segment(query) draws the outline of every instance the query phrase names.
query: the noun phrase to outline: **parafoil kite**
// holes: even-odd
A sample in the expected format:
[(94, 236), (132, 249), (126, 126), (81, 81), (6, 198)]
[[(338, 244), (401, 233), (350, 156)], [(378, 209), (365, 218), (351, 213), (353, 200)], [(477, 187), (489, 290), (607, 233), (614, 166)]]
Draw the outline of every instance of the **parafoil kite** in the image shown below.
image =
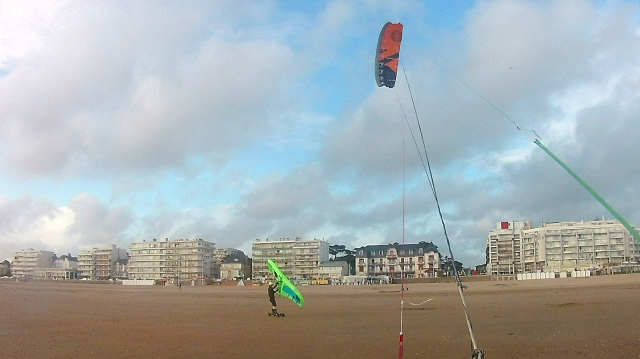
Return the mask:
[(278, 267), (273, 260), (269, 259), (267, 261), (269, 269), (275, 277), (279, 284), (279, 295), (284, 296), (292, 300), (302, 308), (304, 301), (304, 299), (301, 294), (297, 289), (290, 281), (282, 272)]
[(401, 23), (393, 23), (387, 22), (382, 29), (379, 38), (377, 48), (375, 64), (376, 78), (377, 85), (380, 87), (385, 86), (392, 89), (395, 85), (399, 60), (399, 55), (402, 38), (403, 26)]

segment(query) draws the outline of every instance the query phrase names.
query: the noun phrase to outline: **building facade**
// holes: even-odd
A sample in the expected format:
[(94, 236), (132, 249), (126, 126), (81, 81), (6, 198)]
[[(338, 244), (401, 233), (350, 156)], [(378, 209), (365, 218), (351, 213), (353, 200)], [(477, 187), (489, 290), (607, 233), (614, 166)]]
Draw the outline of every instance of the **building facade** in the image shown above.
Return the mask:
[(637, 263), (640, 259), (640, 245), (631, 234), (619, 221), (603, 219), (593, 221), (549, 223), (542, 223), (541, 227), (523, 231), (522, 238), (522, 262), (523, 272), (581, 269), (619, 265), (627, 263)]
[(214, 251), (214, 257), (212, 271), (212, 278), (222, 279), (221, 266), (224, 260), (228, 257), (233, 255), (240, 250), (233, 248), (216, 248)]
[(128, 268), (129, 256), (127, 253), (127, 258), (121, 259), (118, 260), (114, 265), (114, 277), (118, 279), (128, 279), (129, 275), (128, 274)]
[(532, 228), (532, 221), (519, 222), (515, 220), (510, 222), (501, 222), (497, 223), (496, 228), (490, 231), (486, 241), (487, 257), (487, 273), (493, 275), (514, 275), (522, 271), (521, 252), (521, 238), (523, 230)]
[(63, 280), (72, 279), (77, 279), (77, 269), (73, 268), (65, 268), (55, 267), (53, 268), (35, 268), (33, 277), (36, 279)]
[(232, 254), (227, 256), (222, 262), (221, 265), (220, 275), (221, 280), (228, 280), (247, 279), (252, 277), (251, 261), (242, 251), (236, 250)]
[(85, 249), (80, 252), (78, 256), (78, 276), (81, 278), (86, 278), (94, 280), (101, 280), (110, 279), (115, 277), (115, 266), (118, 261), (127, 257), (126, 249), (119, 249), (115, 244), (104, 246)]
[[(490, 232), (487, 241), (487, 273), (493, 275), (512, 275), (520, 273), (532, 273), (542, 271), (546, 272), (608, 267), (629, 263), (634, 264), (640, 260), (640, 245), (626, 228), (617, 220), (602, 219), (593, 221), (542, 223), (541, 227), (533, 228), (529, 221), (522, 225), (517, 224), (523, 222), (501, 222), (497, 224), (499, 228)], [(509, 228), (502, 228), (505, 223), (511, 224)]]
[(397, 243), (385, 245), (371, 245), (355, 248), (356, 256), (356, 276), (387, 276), (391, 278), (425, 278), (437, 276), (437, 272), (440, 268), (441, 261), (437, 246), (430, 242), (422, 241), (416, 244), (401, 244)]
[(183, 280), (192, 280), (199, 284), (207, 278), (212, 278), (212, 273), (215, 243), (199, 239), (184, 239), (159, 241), (155, 239), (151, 241), (135, 242), (130, 245), (130, 256), (128, 264), (129, 279), (158, 279), (173, 283), (177, 283)]
[(264, 240), (264, 241), (257, 240), (253, 243), (252, 250), (252, 273), (254, 278), (266, 278), (271, 275), (268, 268), (267, 260), (272, 258), (285, 275), (291, 279), (319, 279), (319, 273), (320, 263), (329, 259), (329, 245), (327, 241), (318, 239), (310, 240), (303, 240), (299, 238), (292, 240), (280, 238), (275, 241)]
[(13, 253), (11, 261), (11, 271), (13, 276), (20, 277), (33, 278), (35, 275), (35, 268), (55, 268), (54, 261), (55, 254), (50, 251), (37, 250), (29, 248), (31, 249), (23, 250)]
[(338, 282), (342, 280), (345, 276), (349, 275), (349, 264), (345, 261), (325, 261), (320, 264), (319, 273), (319, 279), (324, 279), (328, 280), (332, 282)]

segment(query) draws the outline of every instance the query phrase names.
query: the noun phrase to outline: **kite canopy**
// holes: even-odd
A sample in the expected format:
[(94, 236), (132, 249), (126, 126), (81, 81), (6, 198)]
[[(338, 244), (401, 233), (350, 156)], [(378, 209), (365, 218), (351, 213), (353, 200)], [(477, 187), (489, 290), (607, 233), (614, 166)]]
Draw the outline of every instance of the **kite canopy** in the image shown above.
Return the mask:
[(394, 88), (397, 75), (397, 71), (399, 60), (399, 55), (402, 38), (403, 26), (400, 22), (396, 24), (388, 22), (384, 26), (381, 31), (378, 42), (375, 62), (376, 82), (379, 87), (385, 86), (390, 88)]
[(301, 294), (297, 289), (290, 281), (282, 272), (278, 267), (272, 259), (268, 259), (267, 263), (270, 271), (272, 272), (279, 284), (279, 295), (286, 297), (292, 300), (302, 308), (304, 300)]

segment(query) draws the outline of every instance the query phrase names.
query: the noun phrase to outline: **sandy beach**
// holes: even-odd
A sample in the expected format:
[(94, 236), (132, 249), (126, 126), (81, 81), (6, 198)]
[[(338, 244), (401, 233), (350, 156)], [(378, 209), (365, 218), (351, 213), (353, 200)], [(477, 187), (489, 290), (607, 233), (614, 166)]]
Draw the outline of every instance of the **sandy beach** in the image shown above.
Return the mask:
[[(299, 289), (305, 297), (305, 306), (301, 310), (289, 299), (279, 297), (279, 310), (287, 315), (283, 318), (268, 317), (270, 307), (265, 286), (234, 287), (216, 285), (197, 287), (152, 286), (148, 287), (62, 282), (26, 282), (0, 281), (0, 350), (3, 358), (382, 358), (397, 358), (401, 294), (400, 285), (334, 286), (304, 286)], [(596, 277), (500, 282), (469, 282), (465, 294), (479, 347), (486, 351), (486, 358), (638, 358), (640, 354), (640, 313), (636, 304), (640, 296), (640, 274)], [(471, 344), (457, 288), (453, 283), (407, 284), (403, 327), (405, 335), (404, 358), (470, 358)], [(417, 304), (431, 298), (429, 302), (415, 306), (409, 303)]]

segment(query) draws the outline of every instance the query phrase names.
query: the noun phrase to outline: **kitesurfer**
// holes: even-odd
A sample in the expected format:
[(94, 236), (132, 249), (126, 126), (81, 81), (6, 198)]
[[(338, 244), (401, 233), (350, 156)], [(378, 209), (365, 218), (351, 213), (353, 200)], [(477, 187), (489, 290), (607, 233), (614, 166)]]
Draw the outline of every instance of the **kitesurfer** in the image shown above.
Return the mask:
[(279, 289), (278, 282), (276, 281), (269, 281), (268, 286), (268, 291), (269, 299), (272, 305), (272, 313), (270, 313), (274, 316), (278, 316), (277, 307), (275, 296), (275, 293), (277, 293)]

